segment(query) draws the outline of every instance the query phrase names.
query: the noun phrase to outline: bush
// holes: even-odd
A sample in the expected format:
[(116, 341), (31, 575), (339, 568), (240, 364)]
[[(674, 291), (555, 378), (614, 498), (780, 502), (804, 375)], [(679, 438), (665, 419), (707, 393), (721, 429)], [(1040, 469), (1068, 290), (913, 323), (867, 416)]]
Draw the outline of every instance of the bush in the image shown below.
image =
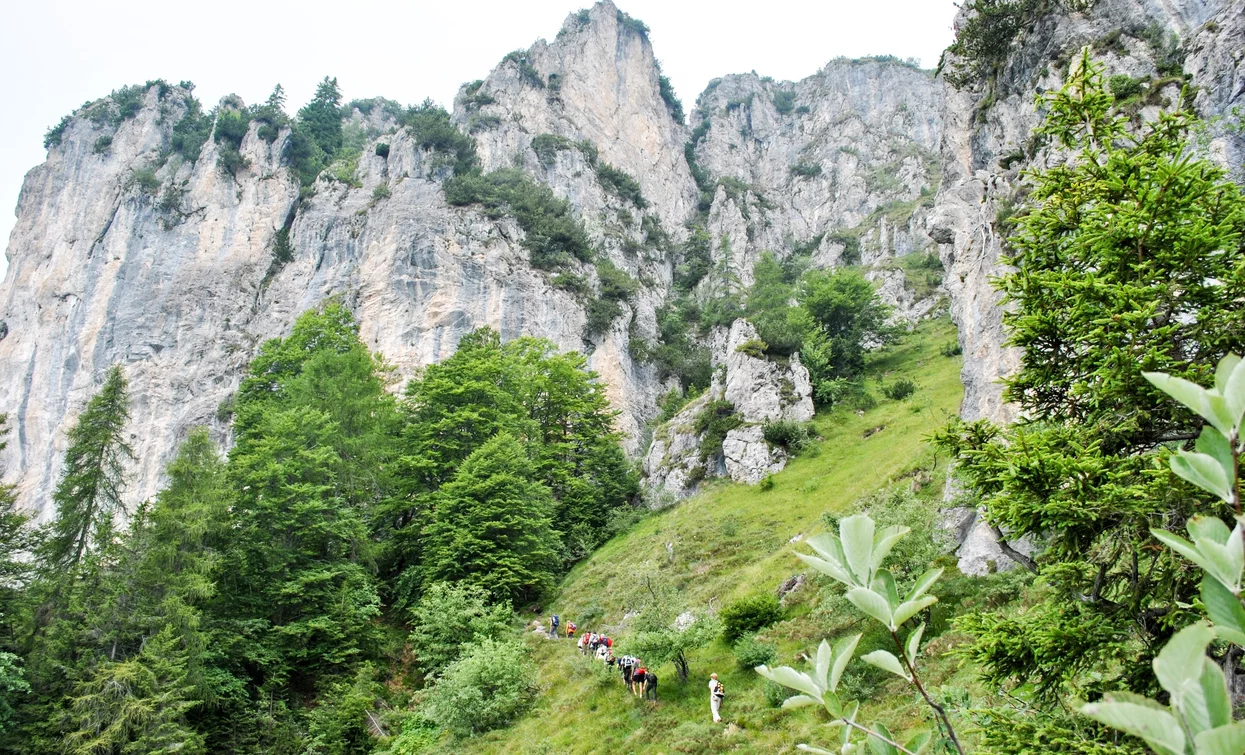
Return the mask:
[(821, 165), (816, 163), (799, 162), (790, 167), (790, 172), (792, 176), (801, 177), (815, 177), (822, 175), (823, 169)]
[(511, 615), (508, 607), (490, 602), (488, 592), (478, 586), (462, 583), (437, 582), (427, 590), (410, 612), (413, 629), (409, 635), (409, 644), (417, 665), (425, 675), (437, 674), (458, 659), (467, 644), (497, 639), (507, 631)]
[(294, 250), (290, 241), (289, 232), (289, 228), (282, 228), (275, 233), (272, 248), (272, 254), (273, 262), (278, 266), (286, 264), (294, 259)]
[(744, 598), (733, 602), (722, 609), (719, 616), (723, 627), (722, 637), (729, 644), (733, 645), (743, 637), (754, 633), (783, 619), (782, 609), (776, 596), (769, 593)]
[(375, 147), (375, 155), (388, 159), (390, 151), (390, 145), (386, 143), (377, 143)]
[(708, 402), (697, 416), (694, 425), (695, 432), (702, 436), (699, 446), (699, 453), (702, 463), (720, 453), (727, 433), (743, 424), (743, 419), (736, 411), (733, 403), (725, 400), (713, 400)]
[(742, 670), (751, 670), (758, 666), (771, 664), (777, 656), (776, 648), (772, 645), (761, 642), (754, 637), (745, 637), (734, 643), (733, 650), (738, 666)]
[(469, 173), (477, 169), (478, 163), (475, 141), (471, 137), (460, 132), (450, 120), (449, 113), (429, 100), (425, 100), (420, 106), (408, 108), (401, 119), (401, 124), (409, 130), (414, 140), (420, 148), (440, 153), (451, 162), (455, 176)]
[(373, 191), (372, 197), (374, 201), (377, 201), (391, 197), (391, 191), (387, 184), (378, 184)]
[(63, 137), (65, 132), (72, 121), (72, 115), (65, 115), (57, 125), (49, 128), (45, 133), (43, 144), (46, 150), (58, 146), (62, 143)]
[(249, 159), (245, 157), (236, 149), (228, 145), (222, 145), (218, 151), (217, 162), (217, 168), (227, 174), (236, 178), (238, 170), (247, 168), (250, 164)]
[(626, 172), (615, 168), (604, 162), (598, 162), (595, 169), (597, 177), (603, 187), (617, 196), (630, 202), (640, 209), (648, 208), (648, 203), (642, 194), (641, 188), (636, 180)]
[(514, 216), (525, 234), (522, 244), (529, 252), (531, 264), (540, 269), (553, 270), (568, 264), (574, 259), (586, 262), (591, 260), (592, 253), (587, 234), (582, 225), (571, 213), (568, 202), (557, 198), (547, 186), (535, 182), (519, 169), (502, 169), (485, 175), (470, 173), (455, 176), (445, 182), (443, 186), (448, 203), (455, 206), (478, 204), (483, 206), (485, 214), (494, 219), (507, 215)]
[(805, 448), (812, 442), (813, 434), (809, 424), (785, 419), (766, 421), (763, 427), (763, 434), (767, 442), (773, 445), (782, 447), (794, 455)]
[(515, 64), (520, 80), (536, 88), (541, 89), (545, 88), (546, 84), (542, 76), (531, 64), (525, 51), (521, 50), (515, 50), (504, 57), (502, 63), (511, 62)]
[(127, 183), (131, 186), (136, 186), (143, 192), (149, 195), (154, 195), (160, 190), (161, 182), (152, 168), (143, 168), (133, 171)]
[(638, 282), (623, 270), (617, 267), (608, 260), (602, 258), (595, 266), (600, 286), (600, 294), (602, 298), (617, 301), (627, 300), (634, 295), (638, 288)]
[(776, 109), (780, 114), (790, 114), (795, 108), (795, 103), (796, 95), (795, 91), (781, 90), (774, 93), (773, 98), (773, 102)]
[(768, 346), (765, 341), (758, 339), (751, 339), (736, 347), (735, 351), (758, 359), (763, 359)]
[(900, 401), (909, 397), (915, 393), (917, 389), (916, 385), (912, 380), (905, 378), (901, 378), (891, 383), (886, 385), (881, 388), (883, 395), (892, 400)]
[(554, 165), (559, 152), (571, 149), (576, 145), (565, 137), (546, 133), (535, 136), (531, 142), (531, 147), (543, 167), (550, 167)]
[(507, 725), (531, 706), (537, 691), (535, 669), (529, 661), (525, 647), (517, 642), (486, 640), (466, 647), (461, 657), (449, 666), (428, 691), (425, 712), (435, 723), (459, 736), (470, 736)]
[(622, 314), (622, 308), (616, 300), (603, 298), (595, 298), (588, 302), (585, 309), (587, 318), (585, 329), (585, 337), (589, 338), (606, 333), (616, 318)]
[(1111, 93), (1119, 104), (1131, 98), (1139, 97), (1142, 92), (1143, 84), (1148, 80), (1144, 78), (1134, 78), (1125, 74), (1121, 74), (1110, 77), (1109, 82), (1109, 86)]
[(942, 356), (950, 358), (961, 355), (962, 353), (962, 347), (958, 340), (956, 340), (945, 343), (940, 347), (939, 352)]
[(660, 411), (656, 421), (661, 424), (670, 420), (697, 395), (690, 391), (682, 391), (677, 388), (673, 388), (665, 394), (659, 401)]
[(113, 139), (113, 135), (101, 135), (94, 143), (92, 150), (94, 154), (105, 154), (109, 152)]
[(685, 115), (682, 103), (678, 98), (668, 77), (660, 73), (660, 65), (659, 67), (659, 92), (672, 118), (678, 123), (683, 124), (685, 121)]
[(939, 70), (950, 84), (958, 90), (994, 74), (1008, 53), (1013, 40), (1040, 5), (1042, 0), (970, 0), (963, 7), (966, 14), (964, 23), (957, 30), (955, 39), (944, 53), (944, 62), (948, 53), (956, 59), (947, 69), (940, 63)]
[(763, 492), (768, 492), (774, 489), (775, 485), (774, 474), (766, 474), (760, 481), (758, 484), (758, 488)]

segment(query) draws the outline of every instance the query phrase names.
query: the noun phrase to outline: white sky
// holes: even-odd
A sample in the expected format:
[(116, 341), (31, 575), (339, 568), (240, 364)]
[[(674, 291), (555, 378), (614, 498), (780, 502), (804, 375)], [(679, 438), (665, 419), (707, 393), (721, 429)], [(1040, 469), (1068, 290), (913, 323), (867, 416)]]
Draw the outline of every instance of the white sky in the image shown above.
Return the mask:
[[(539, 36), (552, 41), (567, 14), (591, 3), (587, 0), (437, 0), (327, 2), (280, 0), (213, 0), (205, 4), (160, 0), (3, 0), (0, 6), (0, 101), (5, 104), (0, 122), (0, 239), (7, 243), (24, 172), (45, 160), (42, 140), (45, 130), (85, 101), (101, 97), (117, 87), (157, 78), (193, 81), (206, 109), (231, 91), (250, 103), (264, 99), (278, 81), (286, 88), (290, 113), (310, 98), (316, 82), (326, 75), (337, 76), (346, 100), (382, 95), (409, 105), (430, 97), (448, 107), (460, 83), (484, 77), (508, 51), (529, 46)], [(789, 0), (694, 2), (683, 0), (615, 0), (619, 7), (647, 24), (656, 53), (689, 113), (697, 96), (712, 77), (753, 70), (780, 80), (808, 77), (833, 57), (889, 54), (934, 66), (952, 36), (953, 0)]]

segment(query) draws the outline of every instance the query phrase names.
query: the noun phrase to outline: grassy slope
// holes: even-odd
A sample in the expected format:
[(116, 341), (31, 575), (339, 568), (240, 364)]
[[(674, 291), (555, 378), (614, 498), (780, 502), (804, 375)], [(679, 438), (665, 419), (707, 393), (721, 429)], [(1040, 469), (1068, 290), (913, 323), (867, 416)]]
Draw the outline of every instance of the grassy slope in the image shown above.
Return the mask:
[[(821, 513), (844, 510), (862, 495), (890, 486), (921, 465), (930, 469), (933, 455), (921, 438), (944, 423), (961, 402), (960, 360), (939, 355), (939, 347), (955, 339), (950, 322), (929, 322), (871, 362), (868, 385), (879, 405), (861, 415), (844, 410), (819, 414), (814, 422), (822, 440), (815, 452), (801, 456), (775, 477), (773, 490), (719, 482), (682, 504), (649, 518), (607, 544), (568, 575), (551, 609), (566, 620), (600, 612), (596, 626), (610, 628), (622, 624), (625, 594), (632, 589), (634, 571), (645, 563), (663, 570), (693, 607), (719, 607), (753, 592), (772, 590), (801, 569), (790, 539), (824, 530)], [(775, 710), (765, 699), (762, 680), (752, 671), (738, 671), (730, 648), (718, 641), (692, 656), (689, 682), (681, 686), (671, 665), (658, 669), (662, 701), (653, 707), (627, 695), (618, 679), (597, 673), (597, 665), (577, 659), (570, 642), (528, 639), (541, 669), (542, 693), (536, 707), (512, 727), (467, 742), (445, 743), (450, 750), (479, 753), (763, 752), (791, 751), (798, 742), (829, 743), (831, 735), (820, 712)], [(763, 633), (780, 648), (778, 663), (797, 665), (798, 654), (812, 650), (821, 638), (825, 619), (811, 613), (819, 592), (808, 585), (795, 595), (787, 620)], [(707, 681), (710, 671), (719, 672), (730, 695), (723, 714), (742, 728), (729, 737), (708, 722)], [(898, 729), (919, 722), (920, 708), (903, 694), (886, 700), (884, 720)], [(882, 399), (877, 381), (884, 374), (887, 382), (904, 375), (918, 382), (919, 392), (903, 402)], [(935, 683), (963, 673), (945, 659), (931, 670)], [(936, 496), (941, 465), (925, 493)], [(672, 561), (666, 543), (674, 543)]]

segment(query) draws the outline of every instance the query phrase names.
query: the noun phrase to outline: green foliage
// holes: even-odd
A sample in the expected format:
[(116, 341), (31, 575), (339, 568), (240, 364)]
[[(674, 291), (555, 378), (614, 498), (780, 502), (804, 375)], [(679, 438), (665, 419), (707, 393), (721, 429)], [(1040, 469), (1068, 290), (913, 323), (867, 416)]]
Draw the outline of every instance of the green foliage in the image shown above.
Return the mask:
[(747, 635), (751, 635), (768, 626), (782, 620), (783, 616), (782, 609), (776, 596), (771, 593), (764, 593), (737, 600), (725, 606), (719, 613), (719, 618), (722, 624), (722, 637), (729, 644), (733, 645)]
[(890, 383), (884, 384), (881, 390), (884, 396), (892, 400), (901, 401), (910, 397), (916, 392), (917, 388), (916, 384), (910, 379), (906, 378), (900, 378)]
[(617, 12), (617, 19), (620, 26), (627, 31), (637, 34), (647, 39), (649, 29), (645, 23), (620, 10)]
[(537, 692), (535, 671), (528, 660), (525, 648), (518, 643), (485, 640), (468, 647), (460, 658), (448, 667), (429, 690), (425, 710), (429, 718), (442, 727), (460, 736), (468, 736), (488, 731), (508, 724), (530, 706)]
[(963, 349), (958, 340), (953, 341), (949, 341), (941, 346), (939, 349), (939, 353), (945, 357), (951, 358), (962, 355)]
[(744, 419), (736, 411), (732, 402), (725, 400), (711, 400), (704, 405), (694, 421), (694, 430), (700, 435), (699, 454), (701, 461), (705, 462), (721, 453), (722, 445), (728, 432), (742, 425)]
[[(1043, 4), (1041, 0), (971, 0), (964, 6), (967, 13), (965, 20), (956, 30), (955, 39), (943, 54), (939, 70), (953, 87), (960, 89), (994, 75), (1008, 54), (1013, 40)], [(950, 66), (946, 65), (948, 55), (952, 56)]]
[(751, 636), (742, 638), (733, 644), (733, 650), (738, 667), (742, 670), (751, 670), (757, 667), (772, 663), (777, 656), (776, 648), (772, 645), (762, 642)]
[(1143, 85), (1147, 80), (1143, 78), (1134, 78), (1125, 74), (1120, 74), (1111, 77), (1109, 81), (1109, 88), (1112, 96), (1119, 102), (1135, 97), (1137, 97), (1141, 94)]
[(736, 347), (735, 351), (759, 359), (764, 359), (766, 350), (768, 347), (764, 340), (757, 339), (751, 339)]
[(539, 72), (532, 65), (525, 51), (521, 50), (515, 50), (505, 56), (501, 62), (514, 64), (519, 75), (520, 80), (537, 89), (545, 88), (546, 82)]
[(375, 147), (375, 155), (387, 159), (390, 153), (390, 146), (388, 143), (378, 142)]
[(210, 137), (215, 120), (214, 114), (204, 113), (198, 99), (188, 95), (185, 99), (186, 111), (173, 127), (171, 139), (171, 148), (191, 163), (197, 161), (202, 147)]
[(765, 252), (753, 268), (754, 285), (747, 292), (744, 313), (756, 328), (759, 337), (766, 345), (767, 353), (778, 355), (789, 355), (801, 349), (805, 336), (813, 327), (805, 311), (791, 304), (796, 292), (794, 282), (798, 275), (795, 269), (780, 262), (771, 252)]
[(681, 259), (674, 272), (674, 285), (677, 291), (690, 292), (710, 271), (712, 264), (711, 244), (712, 240), (708, 233), (701, 227), (694, 227), (680, 249)]
[(801, 356), (813, 377), (815, 386), (821, 381), (852, 378), (860, 374), (864, 366), (865, 344), (870, 343), (885, 343), (894, 339), (895, 330), (886, 324), (890, 308), (879, 300), (870, 282), (859, 272), (847, 268), (833, 271), (810, 271), (801, 281), (797, 294), (801, 306), (817, 327), (812, 337), (806, 338)]
[(798, 454), (810, 445), (815, 437), (808, 423), (802, 423), (794, 420), (778, 419), (765, 422), (763, 426), (764, 439), (771, 444), (782, 448), (793, 454)]
[(336, 681), (322, 694), (308, 717), (307, 734), (304, 752), (308, 755), (349, 755), (371, 752), (374, 742), (369, 718), (383, 694), (383, 689), (375, 682), (376, 670), (369, 664), (362, 664), (351, 681)]
[(796, 92), (789, 90), (776, 90), (773, 95), (773, 103), (778, 113), (785, 115), (791, 113), (795, 108)]
[(92, 150), (93, 154), (105, 154), (109, 153), (113, 139), (112, 135), (106, 134), (96, 139), (93, 145)]
[(566, 137), (545, 133), (532, 138), (531, 147), (542, 166), (549, 167), (555, 165), (557, 153), (574, 148), (574, 143)]
[(677, 96), (671, 83), (668, 77), (661, 73), (660, 64), (658, 67), (658, 74), (659, 92), (672, 118), (678, 123), (683, 124), (685, 121), (685, 115), (683, 105), (681, 101)]
[(597, 177), (603, 187), (617, 196), (630, 202), (641, 210), (648, 207), (648, 202), (643, 196), (641, 189), (637, 181), (627, 173), (613, 167), (606, 163), (597, 161), (595, 167)]
[(373, 189), (372, 198), (373, 202), (377, 202), (381, 200), (389, 198), (391, 195), (391, 190), (387, 184), (379, 184)]
[(431, 584), (411, 610), (412, 630), (408, 639), (412, 653), (419, 668), (426, 675), (436, 675), (459, 657), (465, 644), (500, 639), (509, 628), (511, 613), (505, 605), (490, 603), (488, 592), (472, 584), (439, 582)]
[(66, 131), (73, 120), (73, 115), (66, 115), (54, 126), (50, 127), (45, 133), (43, 143), (44, 149), (50, 149), (61, 144)]
[(572, 214), (568, 202), (555, 197), (548, 187), (533, 181), (518, 169), (503, 169), (486, 174), (457, 174), (443, 184), (447, 201), (454, 206), (481, 204), (488, 216), (494, 218), (510, 215), (516, 219), (525, 234), (522, 244), (529, 252), (532, 266), (550, 271), (569, 264), (572, 260), (591, 261), (592, 251), (587, 234), (582, 225)]
[(294, 257), (295, 251), (290, 240), (290, 230), (287, 228), (282, 228), (275, 233), (272, 248), (272, 258), (274, 263), (278, 266), (282, 266), (292, 261)]
[(790, 172), (792, 176), (807, 178), (819, 176), (823, 173), (823, 167), (818, 163), (799, 162), (790, 166)]
[[(984, 619), (973, 644), (991, 657), (990, 680), (1000, 683), (1036, 677), (1052, 678), (1042, 691), (1051, 696), (1087, 688), (1151, 692), (1155, 683), (1148, 661), (1174, 625), (1186, 622), (1197, 587), (1190, 575), (1167, 557), (1147, 533), (1153, 522), (1182, 522), (1210, 499), (1162, 470), (1160, 446), (1196, 435), (1203, 422), (1185, 407), (1170, 404), (1146, 379), (1146, 372), (1160, 372), (1201, 383), (1211, 376), (1210, 365), (1227, 352), (1242, 350), (1242, 311), (1234, 304), (1245, 292), (1245, 276), (1238, 255), (1245, 226), (1245, 200), (1217, 167), (1189, 156), (1185, 149), (1189, 115), (1168, 113), (1134, 132), (1115, 110), (1100, 67), (1083, 58), (1062, 90), (1047, 97), (1043, 133), (1074, 155), (1074, 160), (1030, 174), (1032, 207), (1019, 221), (1006, 262), (1015, 270), (998, 281), (1013, 310), (1004, 316), (1011, 344), (1022, 348), (1021, 369), (1007, 381), (1006, 395), (1029, 420), (1005, 429), (987, 423), (955, 424), (938, 437), (985, 506), (991, 522), (1018, 536), (1029, 534), (1048, 543), (1040, 566), (1052, 588), (1040, 610), (1028, 610), (1001, 639)], [(1079, 615), (1079, 624), (1091, 628), (1061, 645), (1021, 646), (1024, 637), (1057, 633), (1059, 617)], [(1103, 666), (1103, 657), (1125, 657), (1128, 662)], [(1163, 615), (1162, 624), (1143, 619)]]
[(47, 569), (70, 570), (78, 566), (90, 550), (110, 541), (114, 531), (114, 516), (119, 511), (124, 515), (123, 493), (126, 462), (134, 458), (124, 430), (129, 414), (128, 384), (119, 366), (114, 365), (109, 370), (102, 385), (87, 405), (68, 434), (68, 444), (61, 479), (52, 495), (52, 501), (56, 507), (56, 518), (41, 559)]
[[(419, 106), (408, 108), (400, 121), (408, 129), (418, 147), (442, 154), (452, 167), (456, 176), (470, 174), (478, 169), (478, 160), (474, 139), (461, 133), (450, 120), (448, 112), (428, 99)], [(447, 185), (447, 197), (450, 191)]]
[(341, 92), (336, 79), (326, 76), (318, 85), (311, 101), (298, 111), (298, 119), (301, 131), (330, 159), (342, 145), (343, 140), (341, 108)]

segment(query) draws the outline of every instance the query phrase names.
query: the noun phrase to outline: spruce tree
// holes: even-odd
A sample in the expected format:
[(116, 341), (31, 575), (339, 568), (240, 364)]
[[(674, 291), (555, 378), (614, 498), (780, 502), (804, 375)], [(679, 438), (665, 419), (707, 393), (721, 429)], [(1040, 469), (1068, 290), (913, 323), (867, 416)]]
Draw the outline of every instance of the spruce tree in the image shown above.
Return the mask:
[(331, 79), (326, 76), (316, 89), (313, 99), (298, 112), (300, 125), (314, 142), (324, 153), (330, 161), (342, 145), (341, 106), (342, 95), (335, 77)]
[(1045, 700), (1121, 687), (1144, 692), (1153, 685), (1150, 656), (1183, 620), (1197, 590), (1192, 578), (1150, 535), (1151, 526), (1178, 528), (1193, 509), (1214, 510), (1217, 504), (1170, 474), (1159, 457), (1165, 448), (1197, 438), (1202, 420), (1165, 397), (1142, 376), (1144, 372), (1165, 372), (1205, 385), (1221, 355), (1245, 349), (1245, 200), (1221, 169), (1189, 153), (1188, 136), (1193, 120), (1186, 112), (1167, 113), (1140, 127), (1115, 110), (1101, 70), (1086, 54), (1061, 91), (1046, 98), (1047, 119), (1040, 133), (1071, 156), (1030, 173), (1032, 206), (1020, 219), (1006, 261), (1014, 268), (998, 281), (1009, 305), (1003, 316), (1012, 344), (1023, 349), (1021, 369), (1006, 381), (1006, 398), (1019, 406), (1024, 420), (1004, 429), (988, 422), (954, 423), (937, 441), (956, 456), (961, 474), (985, 507), (989, 521), (1011, 537), (1028, 536), (1048, 546), (1035, 563), (1016, 557), (1044, 577), (1046, 599), (1020, 615), (969, 617), (960, 624), (977, 636), (971, 654), (994, 683), (1023, 682)]
[(119, 512), (125, 514), (122, 498), (126, 462), (133, 459), (133, 453), (124, 436), (124, 430), (129, 414), (127, 382), (119, 366), (113, 366), (108, 372), (103, 385), (91, 399), (68, 435), (69, 444), (61, 480), (52, 496), (58, 514), (43, 554), (43, 562), (50, 567), (65, 568), (76, 567), (91, 548), (111, 538), (114, 516)]
[(552, 528), (553, 501), (547, 487), (533, 478), (535, 471), (518, 440), (504, 431), (483, 445), (462, 464), (453, 480), (442, 487), (437, 496), (435, 515), (427, 531), (425, 582), (462, 581), (482, 587), (498, 600), (507, 600), (517, 605), (534, 598), (551, 586), (558, 566), (559, 534)]

